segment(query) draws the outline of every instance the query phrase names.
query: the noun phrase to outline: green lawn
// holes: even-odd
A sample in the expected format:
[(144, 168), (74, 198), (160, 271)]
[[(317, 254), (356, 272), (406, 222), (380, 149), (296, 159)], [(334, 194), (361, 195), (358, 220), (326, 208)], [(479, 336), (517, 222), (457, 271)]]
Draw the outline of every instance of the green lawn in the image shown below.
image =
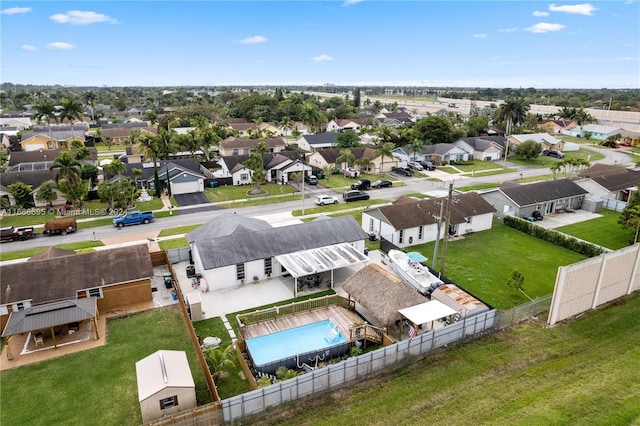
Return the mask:
[(162, 230), (158, 236), (163, 237), (175, 235), (186, 234), (198, 228), (203, 225), (198, 224), (196, 225), (190, 225), (184, 226), (168, 229)]
[(615, 250), (629, 246), (633, 241), (635, 233), (635, 229), (628, 229), (624, 230), (617, 222), (621, 212), (604, 209), (599, 212), (603, 217), (581, 222), (571, 225), (561, 227), (556, 230), (613, 250)]
[(186, 351), (196, 386), (197, 399), (200, 404), (211, 402), (203, 374), (196, 359), (195, 351), (187, 334), (181, 314), (177, 309), (168, 308), (151, 310), (121, 318), (109, 320), (107, 336), (100, 336), (108, 341), (105, 346), (38, 363), (0, 372), (2, 387), (0, 394), (0, 425), (11, 425), (61, 424), (70, 425), (141, 425), (141, 417), (138, 398), (135, 363), (145, 357), (160, 349), (182, 350)]
[(160, 250), (170, 250), (178, 248), (187, 247), (189, 246), (187, 239), (183, 237), (178, 238), (170, 239), (161, 241), (158, 242)]
[(380, 380), (371, 380), (313, 401), (300, 401), (264, 414), (261, 423), (254, 419), (253, 424), (301, 425), (346, 425), (363, 423), (375, 425), (462, 425), (638, 425), (640, 420), (640, 348), (637, 338), (640, 333), (640, 292), (607, 308), (587, 313), (578, 320), (547, 328), (541, 316), (540, 321), (527, 323), (464, 345), (449, 348), (446, 352), (432, 356)]
[[(501, 310), (505, 310), (528, 301), (524, 295), (513, 291), (506, 284), (514, 269), (518, 269), (525, 278), (524, 289), (531, 299), (553, 293), (558, 266), (571, 264), (586, 258), (578, 254), (527, 235), (504, 225), (501, 221), (494, 219), (492, 230), (467, 235), (464, 239), (448, 242), (444, 275), (488, 303)], [(434, 242), (412, 247), (412, 251), (418, 251), (428, 258), (428, 266), (432, 265)], [(442, 253), (442, 242), (439, 248)]]
[(473, 164), (459, 164), (461, 165), (454, 164), (454, 168), (455, 167), (463, 172), (468, 173), (481, 171), (488, 170), (500, 169), (504, 169), (502, 162), (480, 161), (474, 161)]
[[(258, 196), (249, 195), (248, 192), (257, 188), (255, 185), (246, 185), (244, 186), (223, 186), (215, 188), (208, 188), (205, 190), (205, 194), (209, 200), (214, 203), (244, 199), (255, 198)], [(277, 195), (290, 194), (295, 193), (294, 189), (290, 185), (264, 184), (259, 187), (260, 189), (266, 192), (260, 195), (260, 197)]]

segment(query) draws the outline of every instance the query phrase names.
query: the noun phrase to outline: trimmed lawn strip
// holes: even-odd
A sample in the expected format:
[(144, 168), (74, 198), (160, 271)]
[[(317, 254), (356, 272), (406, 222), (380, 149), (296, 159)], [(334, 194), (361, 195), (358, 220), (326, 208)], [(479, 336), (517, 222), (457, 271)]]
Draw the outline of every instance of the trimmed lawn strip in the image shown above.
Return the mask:
[(255, 206), (260, 205), (271, 204), (288, 201), (295, 201), (303, 199), (301, 193), (292, 193), (290, 199), (288, 196), (278, 197), (272, 197), (258, 198), (253, 200), (241, 201), (235, 201), (227, 203), (222, 204), (218, 204), (218, 207), (231, 209), (240, 207)]
[[(39, 247), (30, 249), (8, 252), (0, 251), (0, 261), (5, 261), (17, 259), (28, 258), (44, 251), (50, 247)], [(80, 250), (88, 248), (99, 247), (105, 245), (100, 241), (83, 241), (79, 242), (59, 245), (53, 247), (69, 250)]]
[[(257, 196), (248, 195), (247, 192), (256, 189), (256, 185), (245, 185), (243, 186), (225, 186), (214, 188), (206, 188), (204, 194), (209, 200), (214, 203), (237, 200), (244, 199), (251, 199)], [(290, 185), (264, 184), (260, 186), (261, 190), (267, 191), (259, 197), (278, 195), (290, 194), (295, 192), (294, 188)]]
[(99, 336), (108, 343), (104, 346), (38, 363), (0, 372), (2, 382), (0, 424), (17, 424), (138, 425), (141, 421), (138, 397), (135, 363), (145, 357), (160, 349), (182, 350), (186, 352), (196, 387), (196, 396), (200, 405), (211, 401), (203, 374), (196, 359), (195, 352), (187, 333), (179, 310), (171, 308), (146, 311), (125, 317), (108, 320), (106, 336)]
[[(543, 320), (524, 324), (447, 351), (405, 368), (390, 377), (361, 384), (335, 393), (319, 402), (291, 404), (282, 410), (275, 410), (267, 415), (272, 419), (278, 419), (278, 425), (318, 425), (357, 424), (365, 418), (377, 425), (428, 424), (465, 425), (472, 424), (585, 424), (600, 425), (637, 423), (640, 413), (640, 346), (636, 343), (640, 330), (640, 292), (603, 309), (589, 312), (578, 320), (547, 328)], [(407, 395), (424, 395), (420, 398)], [(293, 414), (287, 418), (286, 411)]]
[[(368, 209), (371, 205), (388, 204), (389, 202), (388, 200), (376, 199), (369, 199), (371, 200), (358, 201), (347, 203), (342, 203), (320, 206), (305, 208), (305, 215), (317, 214), (320, 213), (337, 211), (354, 208), (359, 208)], [(302, 216), (302, 210), (293, 210), (292, 213), (293, 216)], [(316, 206), (315, 205), (312, 201), (312, 206)], [(336, 217), (332, 215), (331, 217)]]
[[(465, 235), (463, 239), (448, 242), (444, 275), (497, 309), (505, 310), (529, 301), (524, 295), (509, 288), (506, 284), (514, 269), (518, 269), (525, 278), (523, 288), (529, 297), (534, 298), (547, 295), (553, 292), (558, 267), (584, 260), (584, 256), (527, 235), (504, 225), (501, 221), (494, 219), (492, 230)], [(411, 251), (418, 251), (428, 258), (427, 265), (432, 266), (433, 251), (435, 242), (414, 246)], [(441, 255), (443, 245), (441, 241), (439, 249)], [(440, 270), (440, 261), (436, 269)]]
[(500, 183), (483, 183), (485, 184), (481, 184), (469, 186), (464, 186), (456, 188), (458, 190), (464, 192), (468, 192), (478, 190), (483, 190), (497, 188), (500, 186)]
[(482, 171), (500, 169), (504, 169), (503, 165), (497, 162), (485, 161), (475, 161), (471, 164), (453, 164), (451, 165), (465, 173), (477, 172)]
[(158, 242), (159, 248), (164, 251), (178, 248), (187, 247), (190, 245), (185, 237), (179, 237)]
[(633, 241), (635, 233), (635, 229), (628, 229), (624, 230), (617, 222), (622, 213), (606, 209), (604, 209), (599, 212), (603, 217), (577, 223), (557, 228), (556, 230), (613, 250), (621, 249), (630, 245)]
[(500, 170), (496, 170), (483, 172), (476, 172), (471, 176), (474, 177), (479, 177), (496, 175), (503, 174), (512, 173), (518, 171), (515, 169), (504, 169)]
[(199, 225), (190, 225), (184, 226), (168, 229), (162, 230), (159, 235), (159, 237), (163, 237), (175, 235), (186, 234), (202, 226), (203, 225), (197, 224)]

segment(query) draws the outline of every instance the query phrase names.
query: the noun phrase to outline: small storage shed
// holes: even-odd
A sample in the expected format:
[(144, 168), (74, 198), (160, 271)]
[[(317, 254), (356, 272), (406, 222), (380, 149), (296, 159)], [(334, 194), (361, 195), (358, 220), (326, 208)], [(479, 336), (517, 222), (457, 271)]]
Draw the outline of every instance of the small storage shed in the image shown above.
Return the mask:
[(437, 288), (431, 295), (431, 300), (437, 300), (457, 311), (463, 317), (475, 315), (489, 310), (488, 306), (476, 298), (466, 292), (457, 286), (452, 284), (447, 284)]
[(136, 366), (139, 400), (143, 424), (163, 417), (196, 407), (196, 400), (195, 385), (185, 352), (181, 351), (160, 350), (137, 362)]

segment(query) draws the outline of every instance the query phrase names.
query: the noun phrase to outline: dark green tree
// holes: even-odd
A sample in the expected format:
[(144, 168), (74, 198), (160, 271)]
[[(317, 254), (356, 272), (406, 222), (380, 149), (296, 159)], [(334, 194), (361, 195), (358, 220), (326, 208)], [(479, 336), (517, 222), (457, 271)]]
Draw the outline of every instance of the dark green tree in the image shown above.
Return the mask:
[(441, 143), (451, 143), (454, 139), (454, 129), (450, 121), (446, 117), (436, 116), (432, 115), (421, 119), (413, 125), (412, 130), (415, 139), (418, 139), (425, 142), (426, 145), (431, 145)]
[(8, 190), (13, 197), (18, 208), (29, 208), (34, 206), (32, 192), (33, 190), (31, 185), (27, 185), (21, 182), (16, 182), (8, 186)]
[(340, 149), (356, 147), (360, 145), (360, 140), (357, 134), (353, 131), (349, 130), (350, 131), (343, 132), (338, 135), (334, 143), (334, 147)]
[(480, 116), (471, 117), (465, 122), (464, 127), (466, 130), (466, 135), (470, 137), (475, 137), (487, 133), (489, 126), (489, 122), (487, 116)]
[(36, 194), (36, 201), (46, 202), (48, 207), (52, 207), (52, 202), (56, 200), (58, 196), (55, 183), (51, 180), (43, 183), (38, 190)]
[(515, 150), (515, 154), (519, 156), (524, 157), (528, 161), (533, 158), (537, 158), (542, 151), (542, 146), (533, 140), (528, 140), (516, 146)]
[(618, 219), (618, 224), (620, 224), (623, 229), (627, 229), (631, 228), (636, 230), (636, 236), (635, 240), (637, 243), (637, 231), (639, 226), (640, 218), (640, 191), (633, 191), (630, 195), (627, 201), (627, 204), (621, 213)]
[(354, 98), (353, 103), (354, 107), (357, 109), (361, 108), (360, 107), (361, 101), (361, 92), (360, 88), (356, 88), (353, 93)]

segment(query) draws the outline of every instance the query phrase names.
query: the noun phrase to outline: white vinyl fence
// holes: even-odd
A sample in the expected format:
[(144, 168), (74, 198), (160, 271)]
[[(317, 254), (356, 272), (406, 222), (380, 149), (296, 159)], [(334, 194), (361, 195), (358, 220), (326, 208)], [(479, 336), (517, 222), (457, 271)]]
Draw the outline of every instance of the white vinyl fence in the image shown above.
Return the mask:
[(366, 379), (371, 375), (413, 362), (416, 357), (424, 358), (433, 350), (455, 342), (473, 338), (493, 329), (496, 318), (496, 310), (465, 318), (450, 325), (415, 336), (411, 342), (405, 340), (356, 357), (351, 357), (323, 368), (315, 370), (306, 374), (221, 401), (225, 422), (232, 422), (247, 416), (263, 412), (268, 408), (311, 395), (338, 389)]

